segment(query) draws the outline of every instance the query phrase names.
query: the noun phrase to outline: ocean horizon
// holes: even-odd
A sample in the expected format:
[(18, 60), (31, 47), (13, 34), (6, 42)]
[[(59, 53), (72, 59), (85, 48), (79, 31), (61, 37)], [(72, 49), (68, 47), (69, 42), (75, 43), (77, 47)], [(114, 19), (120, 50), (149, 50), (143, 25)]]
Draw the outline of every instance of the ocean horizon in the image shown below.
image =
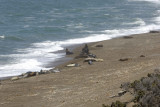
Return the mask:
[(51, 63), (55, 63), (59, 59), (65, 57), (65, 53), (57, 53), (55, 52), (63, 50), (67, 47), (73, 45), (100, 41), (128, 35), (146, 33), (152, 30), (160, 29), (160, 0), (106, 0), (91, 0), (84, 0), (86, 1), (78, 0), (15, 0), (0, 0), (0, 77), (5, 77), (17, 75), (30, 71), (39, 71), (42, 69), (52, 69), (46, 65)]

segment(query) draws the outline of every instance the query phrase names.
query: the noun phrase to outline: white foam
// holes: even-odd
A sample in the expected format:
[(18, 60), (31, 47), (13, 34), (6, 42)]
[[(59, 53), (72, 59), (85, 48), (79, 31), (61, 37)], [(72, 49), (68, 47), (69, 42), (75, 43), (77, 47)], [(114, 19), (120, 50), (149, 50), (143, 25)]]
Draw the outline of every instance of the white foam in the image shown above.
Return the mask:
[[(108, 37), (103, 34), (99, 35), (91, 35), (88, 37), (83, 38), (71, 39), (63, 41), (46, 41), (39, 43), (33, 43), (29, 48), (23, 49), (18, 49), (16, 50), (17, 54), (4, 55), (0, 55), (0, 57), (10, 57), (15, 59), (13, 63), (6, 65), (1, 65), (0, 68), (0, 77), (11, 76), (15, 75), (19, 75), (22, 73), (29, 71), (38, 71), (41, 69), (48, 69), (50, 68), (45, 68), (43, 65), (47, 64), (48, 62), (56, 60), (56, 59), (64, 57), (65, 54), (58, 54), (52, 53), (59, 50), (63, 50), (65, 46), (74, 44), (78, 44), (90, 42), (99, 41), (107, 39), (110, 39), (110, 37)], [(96, 39), (97, 38), (99, 39)]]
[(10, 57), (15, 59), (13, 63), (6, 65), (0, 66), (0, 77), (18, 75), (25, 72), (30, 71), (38, 71), (41, 69), (48, 69), (50, 68), (45, 68), (43, 65), (47, 64), (48, 62), (56, 60), (56, 59), (64, 57), (65, 54), (56, 54), (51, 52), (55, 52), (59, 50), (62, 50), (68, 45), (80, 44), (84, 43), (95, 42), (104, 40), (108, 40), (113, 38), (122, 36), (127, 35), (143, 33), (145, 33), (155, 29), (160, 28), (160, 25), (152, 24), (150, 25), (145, 25), (137, 27), (130, 29), (119, 29), (107, 30), (101, 31), (101, 34), (91, 34), (85, 37), (81, 38), (70, 39), (62, 41), (46, 41), (39, 43), (33, 43), (29, 48), (23, 49), (18, 49), (16, 50), (17, 54), (4, 55), (0, 55), (0, 57)]
[[(160, 24), (160, 16), (156, 16), (158, 17), (154, 17), (153, 20), (155, 22), (158, 24)], [(156, 14), (160, 15), (158, 14), (160, 14), (160, 9), (159, 11), (158, 9)]]
[(160, 24), (160, 15), (159, 17), (155, 17), (153, 20), (157, 23)]
[(34, 59), (22, 59), (19, 63), (11, 64), (3, 66), (0, 66), (0, 70), (2, 71), (6, 71), (2, 73), (1, 73), (0, 77), (12, 76), (17, 75), (21, 75), (19, 74), (24, 73), (30, 71), (38, 71), (44, 68), (41, 67), (42, 63), (41, 63)]
[(26, 28), (31, 27), (29, 25), (25, 25), (24, 28)]
[(124, 23), (124, 25), (136, 25), (145, 26), (147, 24), (140, 18), (136, 18), (134, 22), (128, 23)]
[(64, 54), (57, 54), (53, 53), (53, 52), (64, 49), (62, 48), (64, 47), (60, 47), (56, 42), (47, 41), (45, 41), (41, 43), (35, 43), (31, 45), (31, 47), (24, 49), (18, 49), (16, 50), (17, 54), (1, 55), (0, 56), (0, 57), (4, 57), (8, 58), (9, 57), (14, 58), (14, 62), (11, 63), (7, 65), (0, 65), (0, 77), (4, 77), (8, 76), (19, 75), (22, 73), (30, 71), (39, 71), (41, 69), (50, 69), (52, 68), (47, 68), (43, 65), (47, 65), (50, 61), (53, 61), (64, 56)]
[(91, 33), (96, 33), (96, 31), (84, 30), (79, 32)]
[(35, 20), (35, 17), (24, 17), (24, 21), (30, 21)]
[(1, 36), (0, 37), (2, 39), (4, 39), (6, 37), (3, 35)]
[[(61, 46), (65, 45), (80, 44), (84, 43), (95, 42), (104, 40), (108, 40), (113, 38), (121, 36), (134, 34), (145, 33), (150, 32), (148, 31), (156, 29), (160, 27), (160, 25), (150, 24), (152, 25), (146, 25), (145, 27), (145, 24), (142, 24), (141, 26), (129, 29), (118, 29), (108, 30), (102, 31), (100, 32), (104, 34), (92, 34), (86, 37), (81, 38), (71, 39), (63, 41), (57, 41), (52, 43), (57, 43), (57, 45), (61, 47)], [(52, 42), (51, 40), (50, 42)]]
[(159, 5), (160, 1), (160, 0), (128, 0), (131, 1), (143, 1), (155, 3), (157, 4), (158, 3)]
[(66, 26), (71, 29), (76, 29), (83, 28), (84, 27), (82, 23), (77, 23), (75, 24), (71, 23)]

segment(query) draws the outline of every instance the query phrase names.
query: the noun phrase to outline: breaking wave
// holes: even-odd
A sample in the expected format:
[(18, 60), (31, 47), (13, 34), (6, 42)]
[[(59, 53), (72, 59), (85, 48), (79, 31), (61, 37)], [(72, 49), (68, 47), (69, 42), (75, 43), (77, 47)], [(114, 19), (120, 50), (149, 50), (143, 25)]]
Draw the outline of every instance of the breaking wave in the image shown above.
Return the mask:
[(0, 39), (4, 39), (5, 37), (3, 34), (1, 37), (0, 35)]
[(0, 56), (1, 57), (11, 57), (17, 60), (13, 63), (8, 65), (4, 65), (0, 66), (0, 71), (5, 71), (0, 77), (15, 75), (18, 75), (25, 72), (30, 71), (36, 71), (42, 69), (49, 69), (51, 68), (47, 68), (43, 65), (48, 64), (48, 62), (54, 61), (65, 56), (65, 54), (64, 53), (58, 54), (53, 53), (60, 50), (64, 50), (65, 47), (70, 45), (86, 43), (112, 39), (113, 38), (127, 35), (143, 33), (146, 33), (152, 30), (156, 29), (160, 27), (160, 25), (157, 25), (153, 24), (151, 25), (145, 26), (141, 26), (130, 29), (117, 29), (101, 31), (102, 34), (94, 34), (90, 35), (87, 37), (82, 38), (70, 39), (62, 41), (46, 41), (39, 43), (33, 43), (29, 48), (23, 49), (19, 49), (15, 50), (20, 54), (1, 55)]
[(126, 23), (123, 24), (125, 25), (134, 25), (145, 26), (147, 24), (140, 18), (136, 18), (134, 22)]
[(131, 1), (145, 1), (147, 2), (158, 3), (159, 5), (160, 1), (160, 0), (128, 0)]

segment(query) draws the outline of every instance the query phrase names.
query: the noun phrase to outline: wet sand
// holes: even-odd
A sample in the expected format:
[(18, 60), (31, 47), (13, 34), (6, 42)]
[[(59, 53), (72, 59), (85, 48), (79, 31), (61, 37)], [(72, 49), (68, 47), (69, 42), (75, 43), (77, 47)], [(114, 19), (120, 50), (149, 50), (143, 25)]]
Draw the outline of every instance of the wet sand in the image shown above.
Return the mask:
[[(59, 68), (61, 72), (36, 76), (15, 81), (5, 80), (1, 81), (0, 90), (0, 107), (102, 107), (102, 104), (110, 104), (114, 101), (118, 100), (123, 101), (128, 101), (133, 98), (130, 94), (126, 94), (121, 97), (109, 98), (116, 94), (121, 90), (120, 85), (125, 82), (131, 82), (135, 80), (145, 76), (149, 73), (153, 72), (155, 69), (160, 67), (160, 33), (148, 33), (146, 34), (132, 35), (133, 38), (124, 38), (122, 37), (95, 43), (90, 43), (89, 46), (90, 52), (94, 54), (99, 58), (105, 59), (103, 62), (93, 62), (93, 65), (90, 65), (82, 59), (74, 59), (60, 65), (56, 67)], [(84, 45), (83, 45), (73, 50), (75, 54), (69, 57), (74, 57), (78, 55)], [(65, 67), (66, 65), (71, 63), (77, 63), (81, 66), (77, 67)], [(124, 58), (128, 58), (128, 61), (118, 61)], [(97, 47), (95, 46), (102, 43), (103, 47)], [(140, 57), (141, 55), (146, 57)]]

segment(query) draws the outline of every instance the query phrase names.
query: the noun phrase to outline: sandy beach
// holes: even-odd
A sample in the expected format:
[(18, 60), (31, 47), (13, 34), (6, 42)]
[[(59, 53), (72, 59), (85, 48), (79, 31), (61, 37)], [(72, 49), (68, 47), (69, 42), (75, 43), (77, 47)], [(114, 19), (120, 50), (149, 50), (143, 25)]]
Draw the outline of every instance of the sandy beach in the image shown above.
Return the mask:
[[(57, 67), (61, 72), (42, 75), (26, 78), (20, 79), (16, 81), (6, 80), (2, 80), (0, 86), (0, 107), (102, 107), (102, 104), (111, 104), (112, 102), (117, 100), (126, 102), (132, 99), (132, 96), (128, 93), (121, 97), (117, 97), (111, 98), (109, 97), (116, 94), (123, 89), (119, 88), (121, 84), (127, 82), (131, 82), (145, 76), (149, 73), (152, 73), (155, 69), (160, 67), (160, 33), (145, 33), (147, 34), (130, 35), (134, 38), (127, 38), (122, 37), (104, 41), (93, 43), (88, 44), (91, 53), (95, 54), (99, 58), (103, 59), (103, 62), (94, 62), (90, 66), (86, 61), (85, 63), (83, 58), (75, 59), (65, 63), (57, 66)], [(74, 54), (68, 57), (74, 57), (78, 55), (84, 45), (82, 45), (75, 49), (74, 50)], [(75, 67), (65, 67), (66, 65), (71, 63), (77, 63), (81, 66)], [(121, 59), (127, 59), (127, 61), (118, 61)], [(103, 47), (96, 47), (96, 45), (103, 45)]]

